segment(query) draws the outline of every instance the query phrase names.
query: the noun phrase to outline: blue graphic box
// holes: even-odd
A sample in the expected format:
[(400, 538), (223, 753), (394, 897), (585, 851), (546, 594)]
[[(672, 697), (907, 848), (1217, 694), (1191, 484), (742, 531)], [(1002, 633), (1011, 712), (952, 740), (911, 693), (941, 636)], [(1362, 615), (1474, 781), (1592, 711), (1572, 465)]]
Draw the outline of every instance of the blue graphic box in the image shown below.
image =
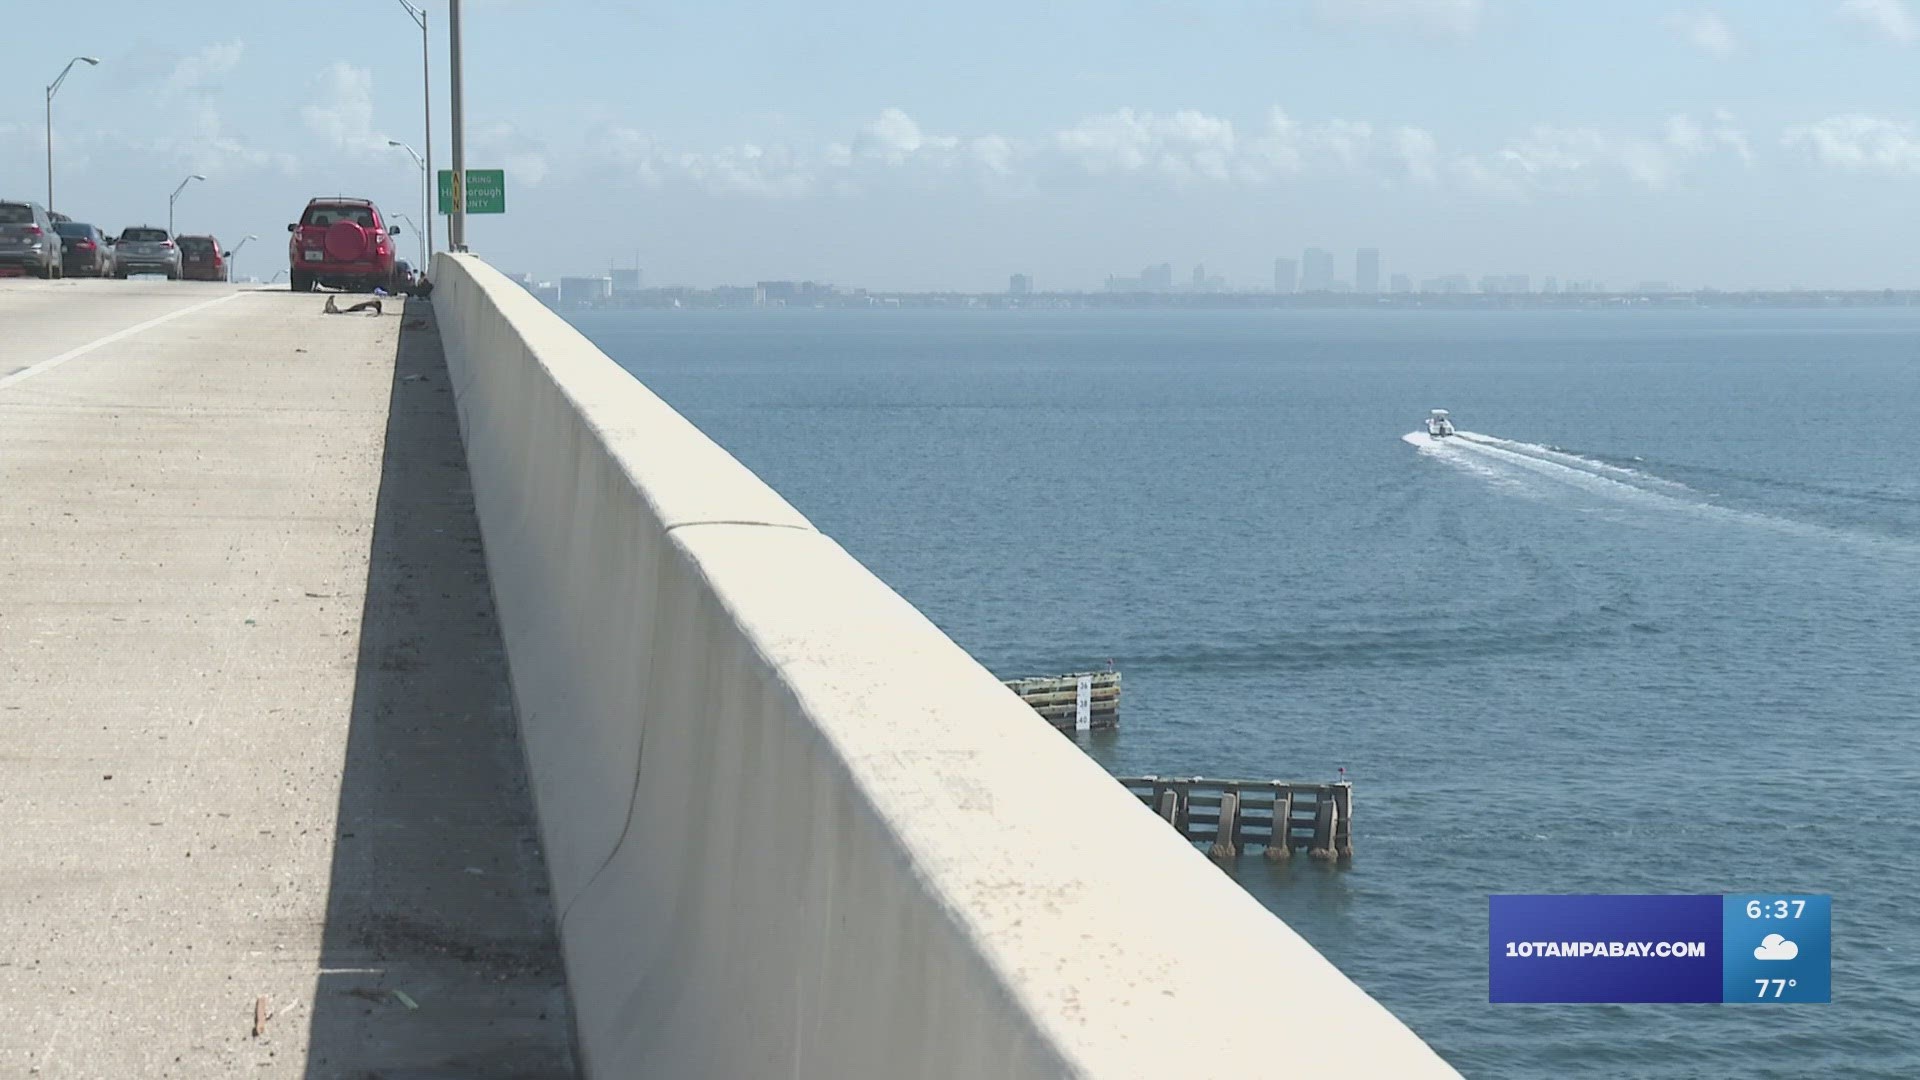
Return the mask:
[(1722, 930), (1723, 898), (1718, 895), (1496, 895), (1489, 897), (1489, 1001), (1496, 1002), (1594, 1003), (1599, 1002), (1719, 1002), (1723, 1000)]
[(1724, 897), (1723, 933), (1725, 986), (1723, 1000), (1729, 1003), (1830, 1003), (1831, 959), (1831, 896), (1802, 894), (1731, 894)]

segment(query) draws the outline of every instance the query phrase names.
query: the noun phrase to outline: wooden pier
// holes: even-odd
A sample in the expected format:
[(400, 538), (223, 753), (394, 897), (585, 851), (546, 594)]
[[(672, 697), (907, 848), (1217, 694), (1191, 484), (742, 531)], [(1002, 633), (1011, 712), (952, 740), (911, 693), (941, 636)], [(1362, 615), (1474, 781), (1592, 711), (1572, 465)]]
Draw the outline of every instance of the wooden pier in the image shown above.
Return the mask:
[(1231, 859), (1250, 847), (1262, 848), (1268, 861), (1288, 860), (1295, 850), (1305, 849), (1311, 859), (1337, 863), (1352, 859), (1352, 786), (1349, 781), (1325, 784), (1148, 776), (1119, 779), (1126, 787), (1190, 841), (1205, 844), (1211, 856)]
[(1116, 729), (1122, 679), (1118, 671), (1103, 671), (1007, 680), (1003, 683), (1018, 695), (1043, 718), (1064, 732), (1107, 730)]

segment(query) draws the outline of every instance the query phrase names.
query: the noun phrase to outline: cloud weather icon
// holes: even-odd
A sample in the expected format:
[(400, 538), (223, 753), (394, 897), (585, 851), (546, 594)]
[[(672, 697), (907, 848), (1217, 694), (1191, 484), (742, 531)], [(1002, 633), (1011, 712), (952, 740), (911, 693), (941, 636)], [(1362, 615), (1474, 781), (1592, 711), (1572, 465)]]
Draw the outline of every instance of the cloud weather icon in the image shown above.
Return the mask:
[(1769, 960), (1782, 961), (1796, 959), (1799, 950), (1796, 943), (1776, 933), (1766, 935), (1759, 946), (1754, 949), (1754, 957), (1758, 960)]

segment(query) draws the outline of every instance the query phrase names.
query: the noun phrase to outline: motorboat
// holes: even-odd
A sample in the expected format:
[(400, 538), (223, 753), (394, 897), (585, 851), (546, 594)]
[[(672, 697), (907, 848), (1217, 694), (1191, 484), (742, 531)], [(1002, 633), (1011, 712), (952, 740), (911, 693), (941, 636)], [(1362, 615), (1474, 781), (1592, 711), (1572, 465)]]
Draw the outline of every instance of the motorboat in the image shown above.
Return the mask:
[(1443, 409), (1433, 409), (1427, 421), (1427, 427), (1429, 435), (1435, 438), (1447, 437), (1455, 434), (1455, 428), (1450, 419), (1448, 411)]

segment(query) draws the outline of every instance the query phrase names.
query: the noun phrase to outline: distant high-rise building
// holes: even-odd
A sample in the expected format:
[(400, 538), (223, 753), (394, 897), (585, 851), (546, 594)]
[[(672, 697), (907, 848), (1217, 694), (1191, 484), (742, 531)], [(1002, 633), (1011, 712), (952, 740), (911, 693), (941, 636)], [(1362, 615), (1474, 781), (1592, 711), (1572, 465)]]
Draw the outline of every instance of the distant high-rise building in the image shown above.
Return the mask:
[(1331, 291), (1334, 279), (1334, 258), (1331, 253), (1316, 247), (1308, 247), (1303, 254), (1300, 287), (1300, 291), (1309, 293)]
[(1396, 273), (1391, 276), (1390, 283), (1390, 292), (1397, 294), (1408, 294), (1413, 292), (1413, 283), (1411, 277), (1404, 273)]
[(629, 268), (617, 268), (610, 269), (611, 291), (614, 296), (625, 296), (639, 293), (642, 289), (643, 272), (637, 267)]
[(1356, 272), (1354, 286), (1356, 292), (1366, 294), (1374, 294), (1379, 292), (1380, 278), (1380, 251), (1375, 248), (1361, 248), (1356, 255)]
[(1204, 288), (1207, 282), (1207, 278), (1204, 263), (1196, 264), (1192, 272), (1191, 285), (1196, 290)]
[(558, 301), (563, 305), (598, 302), (608, 299), (612, 292), (611, 278), (604, 276), (593, 276), (589, 277), (563, 277), (559, 280)]
[(1031, 294), (1033, 287), (1032, 277), (1025, 274), (1012, 274), (1009, 280), (1008, 293), (1013, 296), (1025, 296)]
[(1287, 258), (1277, 258), (1274, 263), (1274, 289), (1276, 293), (1287, 294), (1294, 293), (1298, 287), (1298, 264), (1296, 260)]
[(1173, 269), (1170, 263), (1163, 263), (1143, 268), (1140, 281), (1143, 289), (1149, 291), (1170, 291), (1173, 287)]
[(1559, 282), (1555, 276), (1549, 275), (1543, 279), (1541, 290), (1542, 294), (1556, 294), (1560, 292)]

